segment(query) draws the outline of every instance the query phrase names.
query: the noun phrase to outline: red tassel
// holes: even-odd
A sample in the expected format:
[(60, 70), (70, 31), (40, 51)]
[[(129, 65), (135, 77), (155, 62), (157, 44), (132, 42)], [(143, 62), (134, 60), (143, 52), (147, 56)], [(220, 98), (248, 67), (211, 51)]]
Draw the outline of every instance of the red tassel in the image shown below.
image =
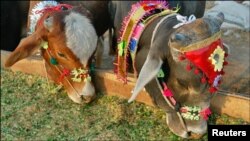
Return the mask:
[(207, 79), (206, 81), (206, 77), (203, 76), (201, 80), (201, 81), (203, 84), (206, 83)]
[(224, 60), (223, 65), (228, 65), (228, 63), (229, 62), (225, 61)]
[(185, 60), (186, 59), (185, 56), (181, 55), (180, 55), (178, 59), (179, 59), (179, 61)]
[(225, 53), (225, 57), (228, 57), (228, 53)]
[(186, 67), (186, 68), (189, 72), (192, 68), (190, 64), (189, 63)]
[(214, 87), (210, 87), (209, 89), (210, 93), (214, 93), (218, 90)]
[(200, 69), (195, 69), (194, 73), (197, 75), (197, 73), (198, 75), (200, 71), (198, 70)]
[(70, 70), (66, 69), (65, 70), (64, 68), (62, 73), (65, 77), (66, 76), (70, 75)]

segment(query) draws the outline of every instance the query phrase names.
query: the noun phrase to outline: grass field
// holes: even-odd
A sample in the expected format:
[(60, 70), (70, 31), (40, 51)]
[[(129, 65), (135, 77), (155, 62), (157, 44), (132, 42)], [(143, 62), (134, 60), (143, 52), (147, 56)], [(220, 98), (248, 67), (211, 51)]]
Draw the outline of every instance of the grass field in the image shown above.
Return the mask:
[[(165, 122), (165, 114), (162, 110), (136, 102), (129, 104), (128, 105), (127, 100), (116, 97), (107, 96), (100, 93), (98, 93), (98, 98), (90, 104), (81, 105), (75, 104), (70, 100), (64, 90), (59, 88), (52, 83), (48, 83), (46, 79), (39, 76), (25, 74), (18, 72), (13, 72), (1, 69), (1, 140), (84, 140), (161, 140), (178, 141), (183, 139), (171, 133)], [(209, 120), (209, 124), (249, 124), (241, 119), (236, 119), (223, 115), (213, 114)], [(207, 140), (207, 134), (200, 139), (201, 140)]]

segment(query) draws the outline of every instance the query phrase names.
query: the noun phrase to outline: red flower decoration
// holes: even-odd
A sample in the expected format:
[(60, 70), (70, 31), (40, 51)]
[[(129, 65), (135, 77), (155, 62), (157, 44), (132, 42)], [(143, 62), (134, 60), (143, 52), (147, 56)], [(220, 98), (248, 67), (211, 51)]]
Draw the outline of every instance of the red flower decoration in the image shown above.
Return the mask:
[(203, 118), (204, 120), (208, 120), (208, 118), (212, 113), (210, 109), (208, 108), (204, 109), (204, 110), (200, 112), (200, 114)]

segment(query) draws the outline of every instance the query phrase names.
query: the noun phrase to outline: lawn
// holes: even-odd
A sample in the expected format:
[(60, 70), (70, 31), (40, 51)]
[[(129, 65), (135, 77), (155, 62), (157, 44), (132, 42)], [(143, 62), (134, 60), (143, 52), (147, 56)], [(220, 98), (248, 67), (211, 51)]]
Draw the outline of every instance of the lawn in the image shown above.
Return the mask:
[[(84, 140), (161, 140), (178, 141), (183, 139), (171, 133), (165, 122), (165, 113), (161, 110), (141, 103), (135, 102), (128, 104), (127, 100), (116, 97), (103, 95), (104, 94), (98, 93), (97, 99), (90, 104), (82, 104), (84, 105), (75, 104), (70, 100), (63, 89), (46, 80), (47, 79), (36, 75), (29, 75), (19, 72), (14, 72), (1, 69), (1, 140)], [(209, 119), (209, 124), (249, 124), (241, 119), (235, 119), (225, 115), (221, 115), (213, 114)], [(207, 135), (205, 135), (199, 140), (207, 140)]]

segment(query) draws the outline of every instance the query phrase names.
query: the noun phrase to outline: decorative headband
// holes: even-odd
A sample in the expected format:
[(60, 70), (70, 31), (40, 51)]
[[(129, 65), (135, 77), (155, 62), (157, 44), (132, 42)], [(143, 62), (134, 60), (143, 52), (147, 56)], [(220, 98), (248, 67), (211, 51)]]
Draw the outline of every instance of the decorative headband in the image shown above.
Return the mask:
[(59, 4), (58, 2), (54, 1), (44, 1), (40, 2), (34, 6), (35, 7), (31, 10), (30, 21), (30, 32), (28, 32), (29, 35), (33, 33), (35, 30), (36, 25), (40, 23), (41, 18), (45, 12), (60, 11), (66, 9), (71, 9), (72, 7), (71, 5), (65, 4)]
[(221, 81), (222, 75), (224, 75), (224, 71), (223, 70), (224, 66), (228, 64), (225, 60), (225, 57), (229, 56), (225, 52), (223, 44), (221, 38), (221, 32), (217, 32), (217, 33), (213, 35), (213, 36), (199, 42), (190, 45), (186, 47), (182, 47), (179, 49), (174, 48), (180, 52), (179, 60), (181, 61), (186, 59), (189, 60), (189, 64), (187, 66), (187, 70), (191, 70), (194, 66), (196, 68), (194, 72), (196, 73), (194, 74), (199, 74), (201, 71), (203, 74), (203, 76), (201, 80), (202, 83), (208, 82), (210, 86), (210, 87), (209, 91), (212, 93), (216, 92)]

